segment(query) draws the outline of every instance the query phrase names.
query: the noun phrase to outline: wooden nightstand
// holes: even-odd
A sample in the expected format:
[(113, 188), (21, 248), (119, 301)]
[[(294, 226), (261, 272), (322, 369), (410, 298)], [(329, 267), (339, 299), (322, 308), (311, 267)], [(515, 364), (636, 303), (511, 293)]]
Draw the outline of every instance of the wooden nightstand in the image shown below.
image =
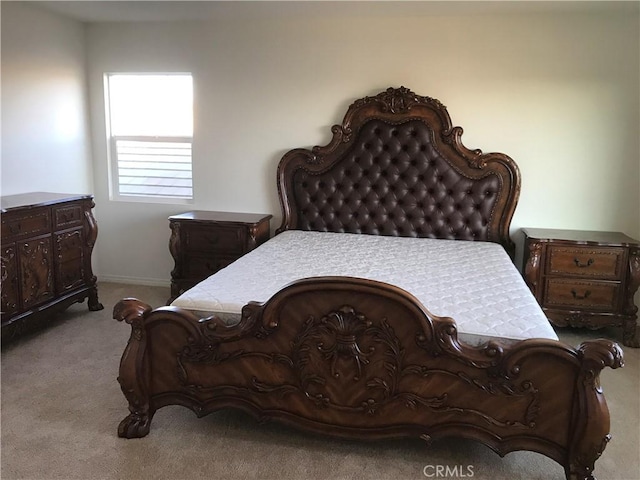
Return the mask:
[(203, 211), (193, 211), (169, 217), (170, 227), (172, 232), (169, 244), (169, 250), (175, 261), (175, 267), (171, 273), (171, 301), (200, 281), (228, 265), (270, 238), (270, 215)]
[(541, 229), (526, 228), (522, 230), (524, 234), (523, 273), (527, 283), (552, 324), (561, 327), (569, 326), (596, 329), (608, 326), (623, 327), (623, 345), (638, 347), (640, 342), (636, 324), (638, 308), (634, 304), (634, 295), (640, 284), (640, 242), (620, 233)]

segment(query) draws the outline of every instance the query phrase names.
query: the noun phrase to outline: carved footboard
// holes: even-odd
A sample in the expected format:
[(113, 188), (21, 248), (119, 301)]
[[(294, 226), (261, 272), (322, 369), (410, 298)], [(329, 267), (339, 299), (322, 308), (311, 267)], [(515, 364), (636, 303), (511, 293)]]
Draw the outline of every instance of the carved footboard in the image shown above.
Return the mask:
[(191, 408), (199, 417), (225, 407), (241, 408), (264, 420), (274, 419), (323, 434), (366, 439), (407, 436), (420, 437), (428, 441), (441, 436), (459, 436), (481, 441), (502, 456), (513, 450), (529, 450), (541, 453), (563, 465), (568, 479), (591, 479), (594, 463), (609, 440), (609, 412), (598, 379), (603, 367), (622, 367), (622, 353), (617, 344), (604, 340), (586, 342), (576, 349), (551, 340), (527, 340), (508, 347), (493, 342), (479, 349), (459, 344), (454, 320), (432, 316), (407, 292), (380, 282), (342, 277), (305, 279), (285, 287), (265, 304), (247, 304), (239, 324), (229, 328), (216, 319), (199, 319), (185, 311), (166, 306), (155, 310), (135, 299), (125, 299), (115, 306), (114, 317), (132, 324), (132, 334), (121, 361), (119, 380), (131, 413), (119, 425), (118, 436), (130, 438), (146, 436), (155, 410), (174, 403)]

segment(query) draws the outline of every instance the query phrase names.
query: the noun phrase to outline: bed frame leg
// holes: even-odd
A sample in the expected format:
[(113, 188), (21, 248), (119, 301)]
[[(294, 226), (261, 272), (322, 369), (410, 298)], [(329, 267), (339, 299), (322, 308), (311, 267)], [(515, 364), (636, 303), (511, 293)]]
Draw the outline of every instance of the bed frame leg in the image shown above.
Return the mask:
[(118, 426), (118, 436), (122, 438), (141, 438), (145, 436), (149, 433), (152, 416), (147, 413), (137, 412), (133, 412), (123, 419)]
[(150, 409), (148, 391), (148, 377), (149, 367), (146, 352), (147, 337), (144, 322), (145, 317), (152, 310), (150, 306), (135, 299), (124, 299), (114, 306), (113, 317), (119, 321), (124, 321), (132, 326), (131, 335), (121, 360), (118, 381), (125, 396), (128, 401), (130, 414), (121, 421), (118, 427), (118, 436), (126, 438), (138, 438), (146, 436), (149, 432), (152, 418), (154, 412)]
[(611, 437), (609, 433), (610, 425), (610, 418), (608, 409), (600, 383), (600, 373), (604, 367), (618, 368), (623, 366), (623, 353), (619, 345), (614, 342), (606, 340), (596, 340), (583, 343), (578, 349), (582, 361), (580, 373), (577, 379), (576, 388), (576, 406), (574, 414), (572, 429), (572, 435), (567, 463), (565, 469), (567, 480), (595, 480), (593, 473), (595, 461), (600, 457)]
[(593, 474), (595, 461), (600, 457), (611, 437), (610, 435), (606, 435), (603, 439), (601, 445), (592, 447), (591, 451), (584, 452), (583, 454), (574, 458), (569, 468), (566, 473), (567, 480), (596, 480)]

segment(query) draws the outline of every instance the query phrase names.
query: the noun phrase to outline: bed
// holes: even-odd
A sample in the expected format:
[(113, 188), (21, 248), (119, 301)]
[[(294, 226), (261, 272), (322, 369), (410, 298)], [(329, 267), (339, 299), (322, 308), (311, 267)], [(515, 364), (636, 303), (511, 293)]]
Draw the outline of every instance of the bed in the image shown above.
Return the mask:
[(114, 307), (114, 318), (132, 325), (131, 335), (121, 360), (118, 380), (129, 405), (129, 414), (118, 426), (118, 436), (129, 438), (147, 436), (154, 413), (166, 405), (183, 405), (201, 416), (223, 408), (240, 408), (262, 421), (275, 420), (321, 434), (369, 440), (397, 437), (418, 437), (428, 442), (448, 435), (480, 440), (502, 456), (517, 449), (542, 453), (562, 465), (567, 479), (592, 479), (594, 465), (610, 438), (608, 408), (598, 379), (602, 368), (623, 366), (622, 349), (610, 340), (591, 340), (575, 348), (559, 341), (510, 260), (515, 250), (508, 231), (520, 191), (520, 176), (516, 164), (506, 155), (467, 149), (461, 142), (462, 128), (453, 126), (446, 108), (440, 102), (400, 86), (354, 101), (327, 146), (290, 150), (280, 161), (276, 177), (283, 219), (275, 237), (179, 297), (172, 305), (155, 309), (136, 299), (124, 299)]

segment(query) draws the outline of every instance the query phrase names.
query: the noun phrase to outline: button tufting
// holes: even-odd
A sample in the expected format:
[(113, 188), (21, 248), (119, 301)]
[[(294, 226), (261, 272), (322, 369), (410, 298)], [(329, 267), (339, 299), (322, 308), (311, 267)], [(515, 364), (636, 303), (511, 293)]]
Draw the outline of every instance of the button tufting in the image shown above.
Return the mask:
[[(305, 229), (328, 231), (380, 233), (395, 235), (474, 239), (487, 237), (488, 225), (500, 192), (499, 177), (493, 174), (478, 180), (463, 177), (430, 143), (430, 132), (421, 125), (390, 125), (379, 121), (371, 124), (371, 128), (362, 130), (354, 145), (361, 150), (352, 150), (342, 160), (343, 167), (314, 174), (302, 170), (294, 185), (299, 220)], [(395, 152), (410, 152), (395, 156)]]

